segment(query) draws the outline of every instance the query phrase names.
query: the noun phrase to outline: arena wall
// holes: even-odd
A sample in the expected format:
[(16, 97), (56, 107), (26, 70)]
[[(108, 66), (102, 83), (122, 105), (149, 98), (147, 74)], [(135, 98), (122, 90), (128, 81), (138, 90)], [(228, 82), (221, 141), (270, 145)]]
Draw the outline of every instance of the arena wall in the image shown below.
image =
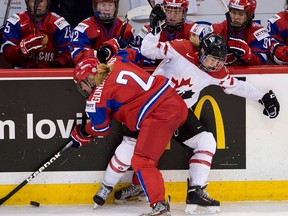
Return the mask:
[[(234, 76), (248, 81), (264, 92), (273, 89), (278, 98), (281, 105), (280, 115), (275, 119), (270, 119), (262, 114), (263, 108), (259, 103), (224, 94), (220, 88), (212, 87), (204, 90), (200, 97), (203, 105), (196, 105), (195, 110), (200, 107), (201, 114), (199, 117), (205, 121), (217, 139), (217, 149), (209, 179), (208, 191), (211, 196), (222, 201), (267, 200), (288, 200), (288, 158), (288, 137), (287, 133), (288, 115), (288, 101), (286, 93), (288, 78), (288, 70), (286, 66), (228, 67)], [(3, 197), (35, 171), (61, 147), (66, 143), (75, 119), (81, 118), (85, 103), (83, 99), (77, 91), (71, 77), (73, 69), (61, 69), (17, 70), (1, 69), (0, 74), (0, 96), (1, 100), (0, 111), (0, 197)], [(96, 138), (93, 143), (80, 149), (69, 149), (49, 167), (8, 200), (6, 204), (27, 204), (31, 200), (36, 200), (41, 203), (54, 204), (92, 203), (92, 198), (99, 187), (109, 160), (121, 140), (121, 136), (118, 131), (118, 123), (113, 121), (113, 131), (107, 138), (101, 139)], [(188, 161), (192, 153), (189, 148), (185, 148), (175, 142), (171, 142), (160, 161), (159, 165), (164, 177), (167, 194), (171, 194), (173, 202), (185, 202), (188, 172)], [(123, 187), (130, 182), (132, 171), (128, 171), (116, 188)], [(215, 112), (215, 105), (219, 107), (220, 113)], [(108, 201), (114, 200), (112, 194)]]

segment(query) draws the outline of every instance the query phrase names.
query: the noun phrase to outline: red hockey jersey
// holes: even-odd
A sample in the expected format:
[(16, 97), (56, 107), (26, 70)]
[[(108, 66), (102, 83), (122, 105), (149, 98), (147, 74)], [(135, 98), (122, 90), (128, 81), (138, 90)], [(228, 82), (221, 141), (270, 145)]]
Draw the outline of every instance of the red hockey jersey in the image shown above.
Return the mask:
[(161, 101), (165, 100), (165, 97), (174, 90), (170, 86), (171, 82), (163, 76), (152, 76), (141, 68), (130, 62), (129, 56), (125, 55), (118, 54), (107, 63), (113, 65), (113, 69), (110, 73), (107, 78), (100, 86), (95, 88), (89, 97), (86, 102), (86, 113), (92, 121), (86, 125), (86, 131), (90, 134), (96, 136), (109, 135), (112, 118), (118, 121), (125, 123), (131, 131), (139, 130), (141, 126), (141, 123), (145, 118)]
[[(269, 35), (266, 28), (265, 28), (259, 24), (253, 21), (252, 21), (251, 25), (243, 27), (243, 29), (239, 32), (237, 32), (231, 29), (230, 33), (229, 31), (229, 36), (236, 37), (243, 39), (249, 46), (251, 50), (252, 55), (250, 60), (247, 65), (260, 65), (265, 64), (267, 60), (267, 56), (269, 39)], [(227, 21), (225, 20), (220, 23), (215, 23), (210, 26), (207, 33), (221, 34), (227, 41), (228, 37), (227, 26)], [(233, 53), (229, 53), (229, 46), (228, 48), (228, 54), (226, 62), (226, 65), (241, 65), (241, 62), (237, 60)]]
[(31, 55), (28, 59), (23, 59), (19, 52), (19, 45), (22, 39), (26, 37), (34, 32), (34, 23), (33, 18), (26, 10), (25, 12), (14, 14), (7, 20), (3, 34), (3, 40), (2, 49), (8, 62), (14, 66), (20, 68), (32, 68), (36, 67), (43, 68), (48, 68), (53, 61), (58, 61), (64, 67), (71, 67), (73, 64), (69, 49), (70, 40), (71, 28), (68, 22), (62, 17), (54, 13), (49, 12), (37, 23), (37, 27), (36, 31), (44, 35), (43, 46), (37, 53), (37, 64), (36, 66), (35, 56)]
[[(124, 22), (118, 18), (115, 19), (109, 31), (105, 27), (102, 23), (93, 16), (88, 18), (80, 23), (73, 29), (71, 42), (70, 47), (72, 57), (75, 64), (85, 57), (91, 56), (95, 56), (94, 52), (100, 48), (104, 43), (113, 38), (120, 36), (121, 29)], [(129, 42), (133, 39), (133, 30), (132, 26), (128, 23), (125, 30), (123, 38)]]

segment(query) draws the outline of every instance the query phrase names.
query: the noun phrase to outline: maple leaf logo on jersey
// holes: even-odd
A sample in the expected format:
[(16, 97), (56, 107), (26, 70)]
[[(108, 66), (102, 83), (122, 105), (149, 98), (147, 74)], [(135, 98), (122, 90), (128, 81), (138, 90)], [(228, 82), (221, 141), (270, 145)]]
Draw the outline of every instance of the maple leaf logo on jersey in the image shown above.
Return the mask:
[(174, 87), (178, 94), (184, 99), (186, 99), (191, 98), (194, 93), (191, 88), (192, 86), (191, 82), (190, 84), (191, 78), (186, 79), (188, 80), (182, 79), (181, 79), (180, 83), (179, 80), (176, 80), (173, 76), (171, 80), (175, 85), (175, 87)]

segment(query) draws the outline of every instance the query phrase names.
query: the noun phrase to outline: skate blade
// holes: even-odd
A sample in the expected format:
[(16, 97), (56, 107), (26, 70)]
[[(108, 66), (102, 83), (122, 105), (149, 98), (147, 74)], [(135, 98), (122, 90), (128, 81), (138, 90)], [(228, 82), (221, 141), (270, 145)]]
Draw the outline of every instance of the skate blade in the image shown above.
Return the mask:
[(221, 211), (219, 206), (214, 206), (202, 207), (197, 205), (191, 204), (189, 205), (187, 205), (185, 211), (186, 214), (195, 215), (199, 215), (212, 214), (216, 214), (220, 212)]
[(96, 203), (94, 203), (93, 208), (93, 210), (95, 210), (100, 206)]

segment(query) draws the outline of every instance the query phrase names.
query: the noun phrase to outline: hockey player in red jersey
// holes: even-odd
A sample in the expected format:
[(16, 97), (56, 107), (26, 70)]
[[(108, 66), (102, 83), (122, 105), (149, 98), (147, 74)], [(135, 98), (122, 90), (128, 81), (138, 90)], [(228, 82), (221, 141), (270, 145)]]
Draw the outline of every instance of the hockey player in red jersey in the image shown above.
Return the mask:
[[(159, 41), (163, 42), (167, 41), (171, 41), (175, 39), (188, 39), (192, 35), (201, 38), (205, 35), (204, 27), (203, 27), (194, 22), (186, 20), (187, 10), (188, 12), (189, 0), (164, 0), (161, 6), (158, 4), (152, 9), (150, 17), (150, 24), (144, 25), (141, 29), (139, 33), (131, 45), (137, 47), (141, 46), (142, 41), (145, 37), (157, 23), (157, 19), (165, 19), (164, 25), (162, 26), (163, 30), (161, 31)], [(134, 173), (132, 180), (132, 185), (125, 188), (121, 189), (115, 193), (115, 199), (126, 199), (131, 197), (140, 195), (144, 194), (138, 178)], [(162, 60), (152, 60), (147, 58), (137, 63), (142, 66), (151, 66), (156, 67)], [(164, 14), (162, 13), (164, 8)]]
[(228, 49), (228, 54), (227, 59), (225, 65), (261, 65), (266, 63), (267, 59), (267, 54), (268, 50), (267, 48), (269, 41), (269, 35), (266, 29), (262, 26), (253, 20), (255, 14), (256, 4), (256, 0), (230, 0), (228, 6), (230, 13), (231, 20), (230, 22), (226, 20), (220, 23), (215, 23), (210, 26), (207, 33), (221, 34), (227, 41)]
[[(194, 43), (194, 37), (191, 37), (191, 41), (187, 40), (176, 40), (169, 42), (159, 42), (160, 33), (154, 35), (150, 33), (144, 38), (141, 50), (143, 55), (151, 59), (165, 59), (157, 68), (153, 74), (162, 75), (169, 78), (175, 83), (175, 87), (178, 93), (185, 100), (188, 110), (188, 117), (186, 121), (177, 131), (172, 138), (194, 149), (194, 154), (189, 161), (189, 177), (186, 203), (187, 203), (186, 213), (195, 213), (197, 207), (202, 206), (207, 208), (209, 212), (218, 212), (220, 204), (219, 201), (209, 197), (205, 190), (208, 177), (213, 157), (216, 150), (216, 142), (212, 134), (206, 131), (205, 128), (190, 109), (197, 101), (201, 90), (207, 86), (212, 85), (217, 85), (222, 87), (226, 94), (232, 94), (257, 101), (264, 105), (264, 109), (263, 113), (271, 118), (277, 117), (280, 107), (277, 99), (272, 90), (265, 94), (259, 91), (248, 82), (242, 81), (230, 76), (229, 72), (224, 66), (227, 53), (227, 47), (225, 41), (221, 35), (208, 35), (201, 41), (200, 46), (199, 59), (197, 49)], [(94, 201), (99, 205), (103, 205), (109, 194), (128, 168), (131, 163), (131, 158), (136, 140), (128, 134), (124, 134), (122, 143), (119, 145), (107, 168), (101, 188), (94, 197)]]
[[(119, 4), (119, 0), (93, 0), (93, 9), (95, 13), (93, 16), (86, 19), (78, 24), (73, 30), (72, 35), (71, 46), (70, 48), (72, 57), (75, 64), (81, 60), (87, 57), (94, 57), (102, 58), (103, 53), (100, 53), (104, 50), (98, 50), (107, 42), (113, 49), (113, 53), (115, 54), (121, 49), (127, 46), (128, 43), (133, 40), (133, 31), (132, 26), (128, 23), (122, 38), (120, 41), (119, 38), (120, 34), (123, 23), (124, 22), (117, 17)], [(106, 58), (111, 58), (110, 53), (104, 53)]]
[(50, 0), (42, 0), (35, 12), (34, 9), (34, 4), (35, 0), (26, 0), (27, 11), (20, 13), (13, 14), (5, 23), (5, 28), (3, 31), (3, 42), (2, 47), (6, 60), (16, 68), (33, 68), (37, 67), (41, 68), (54, 67), (72, 67), (73, 64), (70, 53), (69, 48), (71, 29), (69, 23), (62, 17), (54, 13), (48, 11), (50, 2)]
[(267, 27), (268, 31), (272, 38), (271, 42), (271, 46), (269, 48), (269, 54), (272, 61), (277, 64), (281, 65), (288, 64), (288, 21), (287, 23), (288, 17), (288, 0), (286, 0), (285, 9), (285, 10), (280, 12), (276, 14), (268, 20)]
[(157, 168), (158, 161), (165, 149), (174, 132), (185, 120), (187, 116), (187, 109), (185, 104), (181, 98), (170, 85), (171, 81), (163, 76), (152, 76), (148, 73), (134, 64), (128, 61), (129, 56), (120, 52), (106, 64), (100, 64), (97, 58), (90, 58), (80, 61), (76, 66), (74, 72), (74, 79), (78, 89), (84, 96), (88, 97), (86, 101), (86, 112), (91, 121), (85, 125), (76, 125), (72, 131), (71, 136), (75, 148), (89, 143), (94, 136), (104, 136), (108, 135), (110, 131), (112, 118), (123, 123), (132, 131), (140, 131), (131, 162), (133, 170), (137, 173), (150, 203), (154, 210), (161, 210), (162, 213), (169, 215), (169, 203), (165, 202), (164, 194), (165, 196), (164, 182), (161, 174)]

